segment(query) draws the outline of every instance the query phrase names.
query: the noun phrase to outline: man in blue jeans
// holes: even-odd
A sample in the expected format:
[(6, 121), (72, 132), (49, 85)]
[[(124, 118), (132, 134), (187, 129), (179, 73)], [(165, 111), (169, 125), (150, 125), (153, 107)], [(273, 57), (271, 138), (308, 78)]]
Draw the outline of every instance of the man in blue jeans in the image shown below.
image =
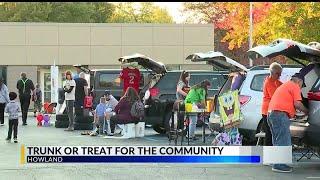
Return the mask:
[[(292, 146), (291, 142), (290, 123), (290, 118), (294, 118), (297, 109), (308, 115), (308, 110), (304, 106), (301, 101), (302, 100), (301, 93), (301, 88), (305, 86), (304, 81), (304, 77), (301, 73), (297, 73), (292, 76), (291, 80), (283, 84), (278, 88), (277, 88), (272, 97), (269, 105), (268, 112), (269, 112), (268, 119), (268, 124), (269, 124), (272, 136), (272, 140), (273, 146)], [(291, 172), (292, 168), (285, 164), (274, 164), (271, 171), (280, 172)]]

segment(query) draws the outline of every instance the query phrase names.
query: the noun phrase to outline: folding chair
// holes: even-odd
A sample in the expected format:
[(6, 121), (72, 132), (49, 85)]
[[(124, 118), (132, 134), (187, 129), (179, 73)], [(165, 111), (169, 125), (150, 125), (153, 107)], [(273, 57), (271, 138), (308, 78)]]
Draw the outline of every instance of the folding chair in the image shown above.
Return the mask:
[(302, 158), (306, 157), (304, 158), (310, 159), (314, 156), (318, 157), (319, 159), (320, 157), (320, 156), (313, 147), (310, 146), (304, 143), (304, 139), (300, 137), (292, 137), (293, 141), (298, 142), (294, 144), (293, 145), (293, 150), (296, 151), (300, 152), (301, 154), (301, 155), (297, 161), (298, 163)]

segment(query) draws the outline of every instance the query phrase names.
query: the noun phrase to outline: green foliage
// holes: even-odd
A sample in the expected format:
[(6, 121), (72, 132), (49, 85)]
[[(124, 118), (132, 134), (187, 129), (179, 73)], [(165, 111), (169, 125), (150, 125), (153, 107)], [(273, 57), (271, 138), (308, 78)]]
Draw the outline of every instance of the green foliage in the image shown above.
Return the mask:
[(147, 2), (145, 2), (141, 3), (141, 7), (140, 8), (134, 7), (134, 3), (129, 2), (131, 3), (121, 3), (116, 6), (114, 13), (111, 18), (110, 21), (116, 23), (116, 22), (125, 23), (171, 23), (173, 22), (172, 18), (166, 10), (153, 5), (153, 3)]
[[(269, 3), (255, 2), (253, 5), (254, 22), (253, 27), (253, 40), (255, 45), (262, 44), (267, 44), (278, 38), (289, 38), (304, 43), (308, 43), (312, 41), (320, 41), (320, 20), (319, 22), (320, 14), (320, 3), (314, 2), (277, 2)], [(248, 42), (249, 30), (249, 3), (237, 2), (218, 2), (206, 3), (201, 2), (199, 3), (184, 3), (186, 13), (195, 13), (200, 17), (199, 22), (214, 23), (216, 29), (222, 29), (227, 31), (222, 41), (229, 43), (229, 49), (239, 48)]]
[(71, 23), (105, 23), (109, 22), (118, 23), (171, 23), (173, 22), (172, 18), (165, 9), (162, 9), (149, 2), (141, 3), (141, 9), (135, 9), (133, 3), (121, 3), (117, 5), (105, 2), (6, 2), (1, 4), (0, 5), (0, 22), (48, 22)]

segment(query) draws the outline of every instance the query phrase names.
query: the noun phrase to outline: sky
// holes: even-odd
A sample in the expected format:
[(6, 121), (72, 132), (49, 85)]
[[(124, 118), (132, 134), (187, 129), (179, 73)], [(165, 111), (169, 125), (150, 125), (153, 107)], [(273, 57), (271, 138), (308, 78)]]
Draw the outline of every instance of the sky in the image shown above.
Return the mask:
[[(177, 23), (183, 23), (186, 18), (187, 17), (184, 17), (180, 11), (183, 7), (183, 2), (152, 2), (156, 5), (162, 8), (166, 8), (171, 16), (172, 16), (174, 21)], [(118, 2), (110, 2), (116, 4), (120, 2)]]
[(173, 20), (177, 23), (183, 23), (185, 19), (180, 11), (181, 9), (182, 11), (183, 6), (183, 2), (155, 2), (153, 3), (163, 8), (166, 8), (170, 14), (173, 18)]

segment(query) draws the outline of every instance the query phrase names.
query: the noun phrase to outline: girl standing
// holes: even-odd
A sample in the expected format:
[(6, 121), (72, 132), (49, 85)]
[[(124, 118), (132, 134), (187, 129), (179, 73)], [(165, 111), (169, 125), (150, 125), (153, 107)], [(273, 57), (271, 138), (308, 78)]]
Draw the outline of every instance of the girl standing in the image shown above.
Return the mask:
[[(185, 102), (186, 103), (197, 104), (198, 107), (205, 107), (206, 103), (206, 98), (208, 89), (211, 85), (209, 81), (207, 80), (205, 80), (200, 83), (192, 87), (190, 91), (186, 97)], [(190, 115), (189, 117), (191, 121), (190, 120), (189, 131), (190, 135), (189, 136), (190, 139), (196, 140), (195, 133), (197, 121), (197, 116), (196, 114), (194, 115)]]
[(70, 71), (67, 71), (66, 74), (66, 80), (63, 88), (65, 93), (65, 97), (66, 105), (67, 110), (69, 119), (69, 124), (68, 128), (64, 131), (73, 131), (74, 129), (73, 123), (74, 119), (74, 108), (75, 94), (75, 90), (76, 84), (74, 80), (72, 79), (72, 75)]

